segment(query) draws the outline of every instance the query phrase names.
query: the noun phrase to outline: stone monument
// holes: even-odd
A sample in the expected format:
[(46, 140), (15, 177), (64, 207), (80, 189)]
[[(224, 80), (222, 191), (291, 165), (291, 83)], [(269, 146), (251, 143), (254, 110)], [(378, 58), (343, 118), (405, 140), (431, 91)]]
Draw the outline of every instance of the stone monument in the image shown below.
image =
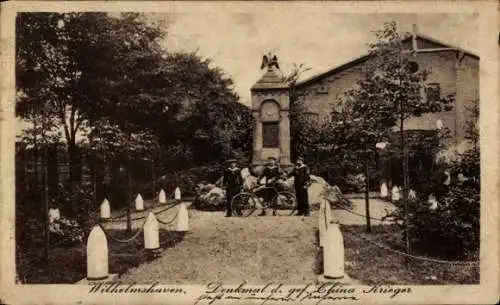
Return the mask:
[(290, 132), (289, 109), (290, 105), (289, 86), (282, 76), (276, 55), (269, 54), (264, 56), (261, 68), (265, 70), (265, 72), (258, 82), (252, 86), (251, 91), (253, 121), (254, 125), (253, 132), (253, 146), (252, 165), (261, 165), (270, 157), (275, 157), (282, 166), (286, 166), (291, 165), (290, 154)]

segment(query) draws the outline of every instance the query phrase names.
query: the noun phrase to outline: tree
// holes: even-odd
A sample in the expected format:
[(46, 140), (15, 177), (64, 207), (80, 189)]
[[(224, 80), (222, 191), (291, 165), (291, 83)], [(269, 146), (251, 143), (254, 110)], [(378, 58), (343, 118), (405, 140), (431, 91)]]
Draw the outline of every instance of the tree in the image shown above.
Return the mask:
[[(31, 134), (34, 141), (41, 141), (41, 116), (45, 127), (62, 134), (53, 138), (65, 144), (69, 158), (71, 183), (76, 183), (80, 178), (80, 162), (83, 146), (88, 139), (90, 143), (108, 147), (107, 161), (114, 163), (119, 156), (111, 151), (121, 152), (121, 156), (129, 155), (131, 147), (143, 146), (142, 152), (147, 153), (151, 149), (133, 135), (146, 135), (161, 148), (155, 157), (160, 159), (156, 165), (163, 170), (179, 170), (221, 161), (231, 155), (246, 158), (251, 146), (251, 119), (249, 109), (238, 102), (239, 98), (234, 92), (232, 79), (210, 61), (199, 56), (195, 53), (168, 53), (159, 45), (167, 33), (162, 26), (150, 22), (145, 15), (134, 13), (115, 15), (103, 13), (28, 13), (19, 15), (17, 22), (18, 86), (17, 115), (25, 121), (34, 123), (35, 128)], [(112, 130), (120, 140), (103, 139), (100, 134)], [(94, 149), (85, 149), (99, 157), (100, 152)]]
[[(388, 131), (398, 126), (400, 137), (399, 154), (403, 156), (403, 176), (404, 180), (403, 193), (403, 199), (405, 214), (408, 210), (407, 203), (408, 182), (406, 173), (407, 169), (407, 153), (406, 136), (404, 124), (408, 118), (422, 115), (424, 113), (445, 111), (450, 110), (455, 97), (451, 95), (438, 99), (427, 99), (423, 95), (427, 88), (426, 79), (430, 72), (426, 69), (420, 69), (414, 58), (415, 54), (402, 42), (407, 36), (399, 33), (395, 22), (386, 22), (382, 30), (375, 31), (376, 41), (370, 45), (371, 60), (363, 76), (352, 90), (347, 91), (344, 97), (345, 109), (342, 115), (348, 118), (343, 120), (336, 114), (342, 124), (335, 128), (346, 143), (349, 153), (364, 147), (374, 147), (375, 143), (386, 136)], [(406, 231), (406, 245), (409, 252), (409, 235)], [(409, 221), (405, 216), (406, 229)], [(342, 125), (347, 124), (347, 129)]]
[(26, 120), (36, 123), (41, 114), (51, 121), (52, 125), (63, 131), (70, 162), (70, 181), (79, 181), (78, 151), (77, 138), (90, 129), (103, 117), (107, 117), (124, 125), (131, 116), (125, 114), (150, 107), (139, 106), (138, 101), (148, 99), (150, 105), (154, 97), (162, 102), (161, 96), (150, 94), (141, 95), (137, 90), (139, 79), (144, 80), (162, 54), (157, 41), (164, 36), (164, 31), (160, 28), (146, 23), (140, 14), (123, 14), (117, 17), (112, 17), (105, 13), (23, 13), (18, 16), (16, 32), (17, 45), (17, 72), (19, 97), (16, 106), (17, 115)]
[(166, 75), (172, 85), (166, 94), (168, 100), (179, 102), (173, 105), (171, 110), (172, 116), (158, 116), (159, 119), (152, 128), (158, 136), (162, 145), (169, 151), (170, 159), (164, 164), (168, 170), (177, 170), (222, 161), (231, 155), (244, 159), (248, 157), (247, 153), (251, 150), (251, 110), (239, 103), (239, 97), (233, 92), (233, 80), (219, 68), (211, 67), (212, 63), (209, 59), (202, 58), (195, 53), (186, 53), (181, 52), (167, 55), (165, 60), (170, 69)]
[[(437, 255), (451, 259), (478, 259), (478, 254), (480, 238), (480, 160), (478, 142), (478, 131), (477, 122), (479, 118), (478, 104), (476, 100), (469, 110), (471, 114), (470, 120), (466, 121), (466, 137), (471, 145), (469, 149), (459, 155), (456, 159), (451, 161), (444, 159), (439, 160), (432, 173), (425, 176), (425, 186), (417, 200), (410, 205), (410, 214), (409, 218), (412, 229), (412, 248), (430, 254)], [(438, 199), (434, 205), (427, 203), (427, 197), (432, 194)], [(443, 173), (449, 171), (451, 179), (448, 184), (444, 184)], [(395, 210), (395, 219), (403, 219), (401, 211)]]
[(291, 146), (291, 151), (294, 156), (299, 156), (311, 150), (314, 137), (317, 133), (316, 124), (310, 121), (306, 115), (307, 109), (299, 92), (296, 88), (296, 84), (302, 74), (311, 69), (303, 63), (298, 64), (294, 63), (289, 73), (287, 74), (283, 74), (283, 81), (289, 84), (290, 88), (290, 110), (289, 114), (290, 120)]

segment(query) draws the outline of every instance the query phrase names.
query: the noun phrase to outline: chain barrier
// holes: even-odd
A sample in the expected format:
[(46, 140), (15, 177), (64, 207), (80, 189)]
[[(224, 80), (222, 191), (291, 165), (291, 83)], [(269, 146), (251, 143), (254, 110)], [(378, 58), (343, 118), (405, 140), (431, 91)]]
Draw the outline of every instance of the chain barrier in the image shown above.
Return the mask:
[[(101, 223), (97, 225), (99, 225), (106, 235), (108, 237), (112, 240), (118, 242), (122, 243), (126, 243), (131, 241), (138, 237), (141, 232), (143, 231), (144, 227), (146, 221), (145, 220), (140, 229), (133, 235), (129, 238), (125, 239), (119, 239), (114, 237), (107, 232), (105, 227)], [(22, 249), (19, 253), (19, 256), (15, 258), (21, 259), (23, 257), (28, 257), (40, 251), (39, 249), (35, 249), (27, 252), (22, 252)], [(177, 206), (181, 203), (177, 202), (162, 210), (157, 212), (152, 212), (155, 216), (160, 214)], [(176, 213), (172, 220), (167, 221), (163, 221), (157, 218), (158, 222), (165, 225), (170, 225), (177, 217), (178, 213)], [(67, 240), (62, 240), (57, 243), (51, 245), (52, 248), (56, 248), (61, 245), (67, 242)], [(20, 268), (31, 264), (31, 261), (27, 261), (23, 264), (18, 265), (18, 268)], [(59, 222), (61, 225), (74, 228), (73, 226), (66, 224), (62, 222)], [(143, 219), (147, 216), (142, 216), (144, 217), (139, 217), (130, 220), (138, 220)], [(85, 241), (82, 240), (77, 243), (85, 244)], [(119, 220), (115, 222), (120, 222)]]
[[(40, 249), (33, 249), (33, 250), (26, 252), (19, 250), (15, 257), (16, 261), (16, 270), (33, 264), (33, 260), (25, 260), (22, 262), (24, 258), (30, 257), (34, 254), (40, 252)], [(144, 230), (145, 220), (137, 232), (127, 239), (122, 239), (116, 238), (107, 232), (102, 223), (98, 223), (98, 224), (108, 238), (116, 242), (123, 243), (127, 243), (132, 241), (138, 237)], [(159, 211), (152, 213), (156, 216), (179, 205), (181, 202), (175, 199), (174, 202), (169, 202), (153, 208), (168, 206), (167, 207)], [(118, 219), (124, 217), (129, 213), (124, 213), (124, 214), (107, 219), (107, 222), (126, 222), (127, 219), (122, 220)], [(63, 239), (58, 242), (50, 245), (52, 248), (56, 248), (68, 242), (68, 239)], [(177, 212), (173, 219), (166, 222), (157, 219), (159, 223), (167, 225), (172, 223), (177, 217), (178, 213)], [(150, 210), (149, 208), (146, 215), (139, 217), (132, 218), (131, 221), (143, 219), (149, 214)], [(73, 226), (63, 222), (57, 221), (57, 224), (67, 227), (76, 228)], [(165, 196), (166, 198), (174, 196), (176, 190)], [(96, 214), (100, 215), (100, 207), (93, 211)], [(158, 193), (152, 200), (155, 201), (160, 198)], [(87, 242), (83, 240), (79, 240), (78, 243), (83, 245)], [(135, 199), (128, 204), (132, 205), (135, 201)], [(141, 190), (145, 189), (150, 183), (145, 186)], [(133, 212), (137, 214), (137, 211)], [(17, 277), (17, 270), (16, 275)]]
[(425, 261), (442, 264), (459, 265), (459, 266), (476, 265), (480, 263), (480, 261), (452, 261), (436, 259), (427, 257), (419, 256), (412, 255), (395, 249), (393, 249), (388, 246), (378, 243), (374, 241), (343, 226), (343, 229), (347, 232), (376, 246), (389, 252), (395, 253), (415, 260)]
[[(154, 208), (156, 208), (165, 206), (169, 206), (168, 207), (158, 212), (152, 212), (156, 215), (155, 216), (164, 212), (180, 204), (178, 201), (174, 201), (173, 203), (171, 202)], [(110, 219), (112, 218), (108, 219), (107, 218), (106, 222), (125, 222), (128, 220), (126, 219), (115, 219), (117, 218)], [(143, 219), (147, 217), (147, 214), (142, 216), (134, 218), (131, 218), (131, 222), (132, 221)]]
[(109, 234), (101, 223), (98, 224), (104, 232), (108, 238), (109, 237), (112, 240), (121, 243), (127, 243), (137, 238), (144, 228), (144, 226), (147, 220), (145, 220), (136, 233), (130, 237), (125, 239), (119, 239), (114, 237), (110, 234)]
[[(434, 263), (454, 265), (463, 266), (477, 266), (481, 261), (453, 261), (437, 259), (432, 258), (428, 257), (418, 256), (413, 255), (394, 249), (393, 249), (388, 246), (374, 241), (368, 238), (349, 229), (343, 224), (341, 223), (343, 230), (382, 249), (392, 253), (394, 253), (413, 259), (417, 260), (430, 262)], [(326, 228), (328, 229), (329, 224), (326, 213), (326, 210), (321, 211), (325, 219)], [(345, 211), (351, 212), (356, 215), (366, 217), (361, 214), (356, 213), (348, 210)]]
[[(138, 231), (132, 236), (130, 238), (124, 239), (119, 239), (114, 237), (105, 230), (105, 229), (101, 222), (99, 225), (106, 235), (108, 237), (114, 241), (122, 243), (127, 243), (133, 240), (138, 237), (140, 233), (144, 231), (144, 226), (147, 220), (145, 220)], [(146, 218), (149, 213), (150, 212), (151, 212), (156, 216), (179, 205), (182, 202), (177, 202), (177, 203), (170, 206), (162, 210), (155, 213), (148, 209), (146, 215), (144, 216), (133, 219), (131, 220), (137, 220), (141, 219)], [(167, 225), (173, 222), (177, 217), (177, 212), (173, 219), (168, 222), (164, 222), (160, 220), (157, 217), (157, 222)]]
[[(355, 212), (345, 208), (338, 206), (337, 207), (350, 213), (357, 216), (362, 217), (366, 219), (368, 217), (363, 214)], [(369, 218), (373, 220), (381, 221), (381, 222), (385, 221), (385, 219), (372, 217), (370, 216)]]
[(165, 225), (169, 225), (173, 223), (177, 218), (178, 214), (178, 211), (171, 220), (167, 221), (163, 221), (157, 217), (157, 221), (161, 224)]
[(175, 203), (168, 207), (162, 210), (155, 212), (154, 211), (155, 216), (161, 214), (166, 211), (171, 209), (181, 204), (181, 201), (176, 201)]
[[(124, 213), (118, 216), (112, 217), (109, 218), (108, 221), (122, 221), (117, 219), (125, 217), (127, 216), (127, 212)], [(166, 197), (172, 197), (174, 196), (175, 190), (168, 195), (168, 196), (166, 194)], [(151, 200), (155, 201), (158, 197), (159, 199), (159, 195), (157, 195)], [(129, 205), (131, 205), (135, 203), (135, 199), (130, 202), (129, 201)], [(172, 203), (167, 203), (164, 205), (168, 205)], [(134, 213), (137, 213), (135, 210)], [(141, 219), (143, 218), (139, 218), (137, 219)], [(100, 209), (99, 212), (100, 214)], [(127, 220), (122, 220), (125, 221)], [(163, 206), (162, 204), (161, 206)], [(137, 220), (136, 218), (135, 220)]]
[[(174, 222), (177, 218), (178, 214), (178, 210), (177, 212), (173, 218), (171, 220), (167, 221), (163, 221), (157, 217), (157, 221), (162, 224), (165, 225), (169, 225)], [(180, 202), (176, 204), (159, 212), (155, 213), (155, 216), (159, 215), (164, 212), (176, 206), (180, 205)]]

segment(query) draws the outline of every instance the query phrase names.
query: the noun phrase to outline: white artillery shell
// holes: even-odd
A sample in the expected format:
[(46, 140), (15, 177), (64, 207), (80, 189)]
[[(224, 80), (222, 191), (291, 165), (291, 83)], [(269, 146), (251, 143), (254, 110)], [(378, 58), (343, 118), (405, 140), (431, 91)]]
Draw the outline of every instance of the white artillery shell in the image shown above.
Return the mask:
[(108, 277), (108, 245), (106, 236), (104, 232), (100, 226), (96, 225), (93, 228), (88, 238), (87, 247), (87, 279), (104, 279)]
[(142, 196), (139, 194), (138, 194), (135, 200), (135, 204), (136, 210), (140, 211), (144, 209), (144, 202)]
[(144, 227), (144, 243), (145, 249), (150, 249), (148, 250), (157, 249), (160, 247), (159, 242), (159, 227), (158, 222), (155, 216), (152, 212), (149, 212)]
[(100, 217), (104, 219), (109, 219), (110, 217), (110, 204), (108, 200), (106, 199), (104, 199), (100, 206)]
[(177, 218), (176, 227), (176, 231), (180, 231), (181, 232), (185, 231), (189, 231), (189, 218), (187, 209), (184, 203), (181, 203), (178, 211)]
[(175, 191), (174, 192), (174, 199), (179, 200), (181, 199), (181, 191), (179, 187), (176, 187)]
[(166, 195), (163, 189), (161, 189), (159, 195), (159, 203), (166, 203)]
[(388, 190), (387, 183), (385, 182), (383, 183), (382, 184), (380, 190), (380, 197), (383, 198), (387, 198), (388, 196)]
[(329, 223), (325, 235), (325, 239), (323, 247), (324, 259), (324, 278), (344, 278), (344, 246), (342, 234), (340, 230), (339, 225), (334, 223)]

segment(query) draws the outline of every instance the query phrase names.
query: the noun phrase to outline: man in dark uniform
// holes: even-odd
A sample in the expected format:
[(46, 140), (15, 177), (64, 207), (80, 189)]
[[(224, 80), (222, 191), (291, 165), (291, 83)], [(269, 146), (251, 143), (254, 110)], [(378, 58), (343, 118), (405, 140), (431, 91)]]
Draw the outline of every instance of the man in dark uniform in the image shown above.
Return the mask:
[(308, 167), (304, 163), (303, 157), (299, 157), (293, 170), (289, 175), (294, 177), (294, 185), (296, 194), (297, 202), (297, 209), (298, 211), (297, 216), (309, 216), (310, 212), (309, 211), (308, 192), (308, 188), (310, 184), (310, 175)]
[[(241, 169), (238, 168), (235, 159), (228, 160), (229, 166), (224, 172), (222, 184), (226, 189), (226, 197), (227, 201), (226, 206), (226, 217), (232, 217), (231, 202), (234, 196), (239, 193), (241, 188), (243, 181), (241, 174)], [(240, 215), (242, 211), (235, 211)]]
[[(258, 179), (258, 180), (260, 184), (261, 179), (265, 177), (266, 179), (265, 185), (270, 188), (275, 187), (275, 186), (278, 181), (280, 177), (280, 172), (279, 168), (276, 163), (276, 158), (272, 157), (268, 157), (268, 162), (265, 167), (261, 175), (260, 175)], [(266, 200), (271, 200), (274, 198), (275, 194), (274, 190), (269, 189), (267, 193)], [(264, 208), (259, 216), (263, 216), (266, 215), (266, 212)], [(275, 203), (274, 202), (270, 202), (271, 206)]]

